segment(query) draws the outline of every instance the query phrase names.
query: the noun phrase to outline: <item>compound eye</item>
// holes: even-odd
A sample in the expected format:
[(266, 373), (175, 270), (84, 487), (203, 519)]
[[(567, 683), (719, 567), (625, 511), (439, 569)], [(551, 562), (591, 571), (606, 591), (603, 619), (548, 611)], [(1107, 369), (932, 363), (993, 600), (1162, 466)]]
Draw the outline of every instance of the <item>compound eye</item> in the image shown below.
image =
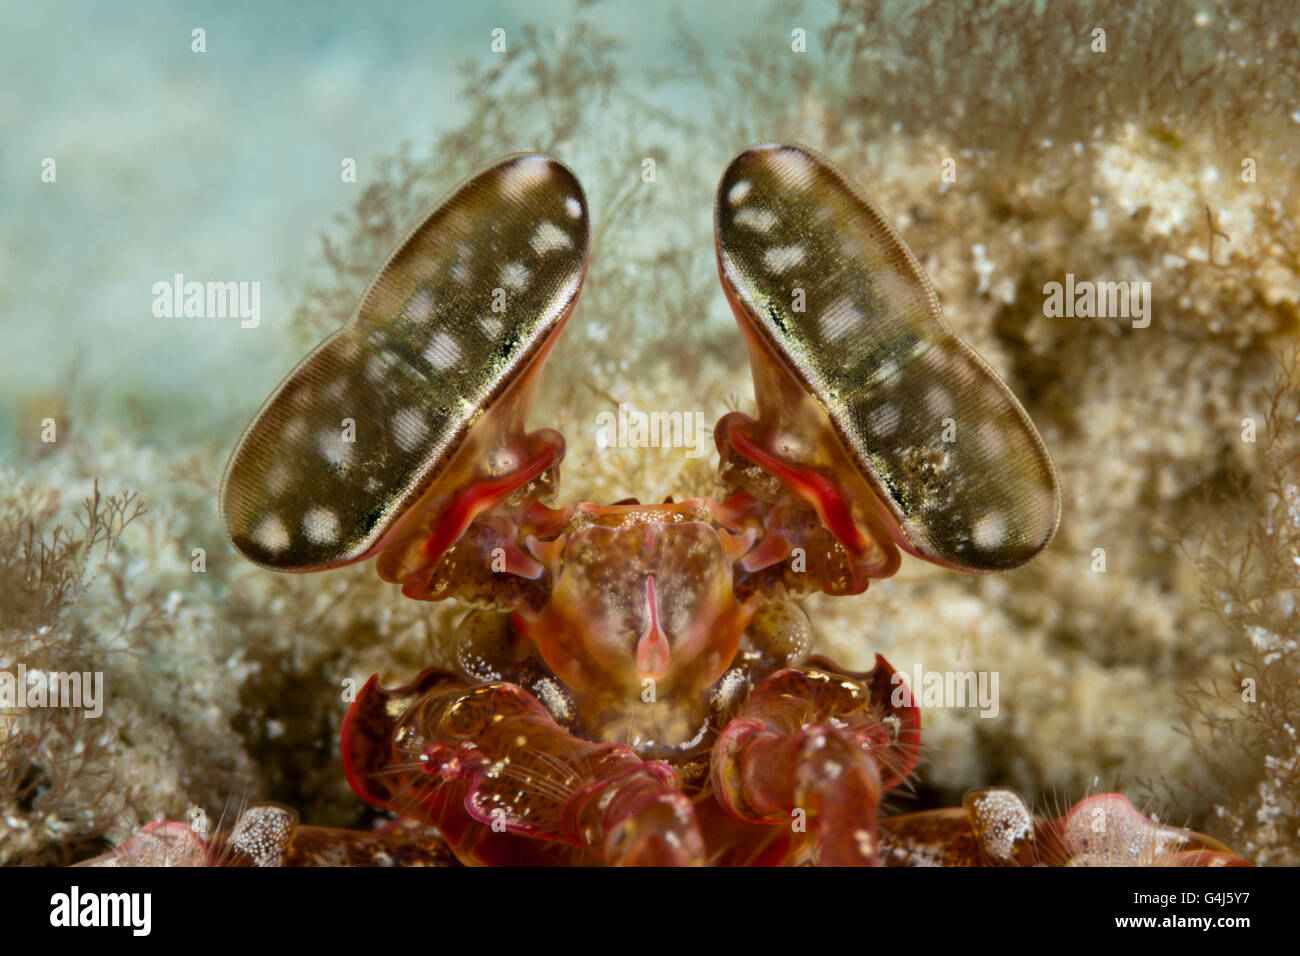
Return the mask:
[[(319, 345), (281, 383), (244, 432), (227, 465), (220, 497), (227, 533), (238, 550), (255, 563), (278, 570), (309, 571), (355, 562), (376, 552), (405, 513), (426, 494), (469, 440), (488, 431), (516, 442), (535, 373), (572, 308), (585, 274), (589, 241), (586, 199), (574, 174), (556, 160), (532, 154), (507, 157), (460, 184), (431, 211), (395, 249), (367, 289), (351, 322)], [(480, 472), (502, 474), (520, 466), (524, 451), (485, 440), (474, 443), (484, 461)]]
[[(1059, 522), (1058, 478), (1042, 441), (1023, 408), (992, 369), (942, 322), (938, 298), (913, 254), (875, 205), (824, 158), (797, 145), (765, 144), (743, 151), (727, 168), (720, 183), (714, 214), (721, 280), (750, 343), (756, 383), (790, 382), (820, 405), (825, 428), (878, 500), (881, 521), (901, 548), (933, 562), (968, 571), (997, 571), (1022, 565), (1048, 544)], [(779, 417), (790, 402), (769, 396), (765, 412)]]

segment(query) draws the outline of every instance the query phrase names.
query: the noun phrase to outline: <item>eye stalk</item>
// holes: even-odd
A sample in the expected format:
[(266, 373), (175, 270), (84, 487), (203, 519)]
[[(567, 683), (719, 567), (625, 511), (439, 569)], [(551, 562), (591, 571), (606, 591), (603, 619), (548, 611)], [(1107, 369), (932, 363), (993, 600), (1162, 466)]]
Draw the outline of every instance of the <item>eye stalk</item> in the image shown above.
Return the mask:
[(1045, 446), (1025, 411), (996, 373), (943, 323), (937, 295), (910, 249), (875, 205), (823, 157), (801, 146), (763, 143), (735, 157), (720, 180), (715, 207), (715, 236), (721, 281), (748, 344), (759, 408), (758, 421), (731, 414), (716, 429), (724, 459), (738, 456), (774, 475), (793, 493), (811, 502), (847, 551), (862, 551), (883, 529), (900, 548), (929, 561), (963, 571), (988, 572), (1016, 568), (1045, 548), (1055, 533), (1061, 511), (1058, 478)]

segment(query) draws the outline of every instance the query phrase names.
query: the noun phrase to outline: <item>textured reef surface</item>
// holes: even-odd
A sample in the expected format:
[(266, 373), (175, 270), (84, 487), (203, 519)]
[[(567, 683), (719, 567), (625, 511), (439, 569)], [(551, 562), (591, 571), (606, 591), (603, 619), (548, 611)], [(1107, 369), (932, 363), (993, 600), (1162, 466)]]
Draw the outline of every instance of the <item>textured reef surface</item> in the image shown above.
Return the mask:
[[(947, 323), (995, 367), (1035, 420), (1060, 472), (1064, 514), (1054, 543), (1029, 566), (1002, 576), (965, 576), (912, 561), (858, 597), (806, 600), (818, 650), (863, 670), (880, 651), (903, 673), (997, 672), (998, 707), (925, 710), (925, 752), (911, 791), (891, 796), (893, 812), (957, 806), (972, 787), (1012, 787), (1048, 818), (1092, 793), (1115, 790), (1165, 821), (1206, 832), (1256, 864), (1300, 864), (1300, 608), (1300, 374), (1294, 342), (1300, 327), (1300, 38), (1289, 3), (1014, 3), (961, 11), (944, 2), (780, 4), (729, 38), (698, 34), (684, 17), (673, 54), (652, 72), (626, 70), (600, 4), (522, 30), (506, 55), (472, 57), (464, 68), (465, 122), (437, 130), (427, 151), (394, 145), (387, 163), (360, 176), (351, 210), (324, 229), (321, 270), (303, 286), (292, 325), (272, 339), (287, 371), (306, 347), (348, 320), (362, 287), (405, 228), (466, 173), (505, 153), (531, 149), (555, 155), (581, 174), (593, 210), (592, 261), (583, 297), (546, 370), (531, 422), (568, 435), (561, 501), (716, 495), (716, 458), (677, 448), (598, 448), (597, 416), (619, 409), (700, 411), (705, 421), (754, 406), (749, 370), (713, 268), (710, 203), (719, 170), (745, 144), (772, 138), (811, 144), (829, 156), (888, 213), (936, 285)], [(14, 456), (0, 472), (0, 671), (103, 673), (102, 717), (59, 708), (21, 708), (0, 719), (0, 863), (73, 863), (124, 841), (150, 820), (237, 819), (241, 806), (273, 799), (315, 826), (368, 828), (379, 819), (347, 787), (337, 747), (349, 686), (402, 684), (428, 665), (451, 666), (449, 637), (464, 607), (408, 601), (364, 564), (310, 576), (272, 574), (243, 561), (226, 542), (215, 504), (221, 468), (255, 399), (200, 443), (159, 440), (145, 407), (115, 418), (73, 382), (18, 409)], [(1147, 282), (1146, 315), (1057, 314), (1048, 285), (1081, 282)], [(673, 104), (707, 101), (713, 116)]]

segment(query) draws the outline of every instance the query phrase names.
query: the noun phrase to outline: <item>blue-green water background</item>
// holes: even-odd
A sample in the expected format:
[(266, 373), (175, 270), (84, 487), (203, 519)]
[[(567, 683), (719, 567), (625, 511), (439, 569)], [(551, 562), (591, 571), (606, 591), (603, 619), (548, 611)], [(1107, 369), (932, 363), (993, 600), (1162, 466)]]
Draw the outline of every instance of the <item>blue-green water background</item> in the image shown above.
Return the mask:
[[(0, 313), (5, 351), (0, 359), (0, 451), (13, 449), (18, 409), (36, 395), (93, 403), (95, 425), (127, 422), (127, 401), (136, 401), (150, 425), (132, 441), (163, 446), (224, 435), (247, 416), (292, 361), (283, 334), (321, 257), (319, 236), (365, 187), (379, 161), (409, 142), (417, 156), (426, 153), (438, 132), (465, 120), (458, 64), (470, 58), (491, 67), (491, 30), (501, 26), (518, 43), (524, 21), (562, 30), (574, 7), (566, 0), (458, 3), (135, 3), (4, 2), (0, 42), (7, 78), (0, 90)], [(728, 0), (707, 4), (609, 3), (598, 8), (601, 29), (618, 39), (621, 77), (681, 65), (675, 31), (683, 24), (695, 42), (722, 48), (754, 15), (753, 4)], [(255, 280), (261, 282), (261, 327), (242, 330), (236, 318), (155, 318), (151, 286), (178, 273), (198, 281)], [(645, 85), (647, 103), (697, 119), (710, 104), (708, 91), (680, 81)], [(357, 159), (357, 183), (341, 182), (341, 158)], [(191, 30), (206, 30), (206, 53), (191, 52)], [(57, 182), (41, 182), (42, 160), (57, 161)], [(707, 222), (709, 196), (701, 195), (702, 222)]]

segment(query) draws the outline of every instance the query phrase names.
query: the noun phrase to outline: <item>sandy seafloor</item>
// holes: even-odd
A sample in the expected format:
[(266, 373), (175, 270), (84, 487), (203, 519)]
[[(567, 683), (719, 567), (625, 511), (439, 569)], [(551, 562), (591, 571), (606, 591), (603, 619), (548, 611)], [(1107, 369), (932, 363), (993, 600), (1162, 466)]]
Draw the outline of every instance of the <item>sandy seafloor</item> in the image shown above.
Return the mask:
[[(999, 672), (998, 715), (967, 708), (925, 713), (925, 756), (913, 793), (894, 796), (891, 811), (954, 805), (971, 786), (1011, 785), (1044, 812), (1104, 789), (1217, 836), (1258, 863), (1296, 862), (1297, 745), (1285, 694), (1295, 698), (1294, 419), (1293, 371), (1277, 364), (1294, 339), (1300, 291), (1296, 31), (1286, 5), (1193, 3), (995, 6), (957, 20), (919, 4), (595, 4), (4, 3), (0, 231), (0, 440), (5, 531), (0, 666), (103, 671), (104, 714), (92, 722), (30, 711), (0, 725), (0, 862), (64, 861), (96, 853), (144, 821), (269, 798), (296, 806), (305, 822), (362, 827), (374, 820), (344, 783), (337, 754), (341, 680), (378, 674), (391, 686), (448, 657), (444, 639), (463, 608), (409, 603), (365, 566), (310, 576), (278, 576), (244, 562), (223, 539), (215, 497), (224, 460), (250, 414), (311, 343), (342, 323), (389, 244), (433, 198), (491, 157), (540, 148), (570, 164), (586, 186), (595, 231), (588, 285), (549, 365), (531, 423), (560, 428), (568, 440), (560, 501), (717, 494), (714, 455), (690, 459), (679, 449), (598, 449), (596, 416), (624, 402), (646, 411), (754, 409), (745, 351), (716, 279), (711, 223), (715, 180), (733, 154), (755, 140), (792, 139), (827, 153), (890, 215), (936, 284), (949, 324), (1000, 372), (1038, 425), (1061, 474), (1064, 514), (1055, 542), (1028, 567), (1001, 576), (968, 577), (913, 561), (859, 597), (806, 601), (820, 650), (862, 668), (880, 651), (902, 670)], [(102, 546), (62, 552), (67, 589), (34, 577), (24, 529), (51, 542), (96, 483), (104, 495), (136, 491), (148, 513), (128, 524), (105, 561)], [(261, 283), (261, 321), (154, 317), (152, 285), (174, 276)], [(1042, 286), (1065, 277), (1151, 282), (1153, 321), (1045, 315)], [(1234, 581), (1213, 563), (1253, 538), (1252, 565)], [(1254, 679), (1261, 695), (1233, 710), (1242, 676)], [(496, 27), (506, 30), (507, 56), (489, 48)], [(1107, 51), (1092, 51), (1094, 26), (1107, 28)], [(340, 180), (343, 159), (356, 159), (356, 183)], [(206, 30), (206, 53), (191, 51), (193, 28)], [(57, 442), (40, 441), (45, 418), (56, 420)], [(203, 574), (190, 570), (194, 547), (207, 553)], [(792, 30), (806, 30), (806, 52), (792, 50)], [(656, 181), (642, 182), (644, 158), (655, 158)], [(44, 159), (56, 160), (56, 181), (42, 182)]]

